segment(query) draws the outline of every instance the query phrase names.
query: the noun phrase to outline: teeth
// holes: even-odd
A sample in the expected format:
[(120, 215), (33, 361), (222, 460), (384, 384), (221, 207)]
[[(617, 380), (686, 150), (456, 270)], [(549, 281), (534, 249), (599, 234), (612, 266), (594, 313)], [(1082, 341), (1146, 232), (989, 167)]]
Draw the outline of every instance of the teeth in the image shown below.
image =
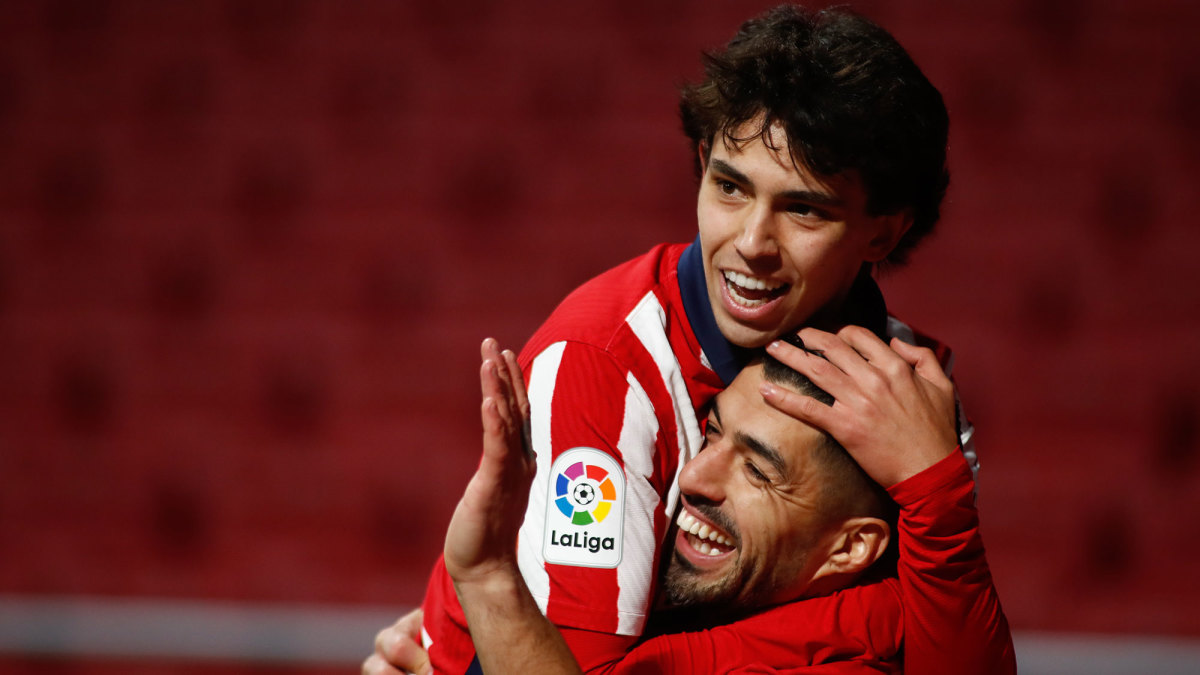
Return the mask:
[(764, 290), (773, 291), (783, 286), (783, 283), (769, 283), (760, 279), (753, 278), (737, 272), (731, 271), (725, 271), (724, 275), (727, 281), (747, 289), (762, 291)]
[[(728, 538), (693, 517), (685, 511), (681, 511), (677, 519), (677, 524), (681, 529), (700, 539), (714, 542), (719, 545), (732, 548), (733, 542)], [(710, 546), (706, 543), (702, 543), (700, 549), (702, 553), (714, 555), (718, 555), (721, 551)]]

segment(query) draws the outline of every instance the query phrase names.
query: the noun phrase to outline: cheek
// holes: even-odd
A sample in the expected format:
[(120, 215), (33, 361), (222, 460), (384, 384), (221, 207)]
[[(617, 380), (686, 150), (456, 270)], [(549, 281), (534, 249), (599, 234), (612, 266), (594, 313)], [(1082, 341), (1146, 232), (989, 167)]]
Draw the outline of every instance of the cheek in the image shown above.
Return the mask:
[(856, 276), (865, 258), (848, 241), (809, 237), (795, 239), (787, 249), (790, 263), (800, 277), (817, 286), (833, 285), (838, 286), (845, 284)]
[(725, 237), (724, 229), (718, 215), (711, 210), (702, 208), (697, 212), (697, 221), (700, 238), (706, 255), (710, 255)]
[(737, 210), (719, 199), (706, 188), (701, 191), (697, 203), (697, 220), (702, 240), (717, 238), (725, 239), (736, 229), (737, 219)]
[(743, 538), (743, 552), (758, 561), (771, 561), (772, 566), (784, 561), (779, 557), (791, 535), (785, 518), (773, 504), (761, 503), (751, 510), (749, 518), (743, 517), (739, 525), (739, 531)]

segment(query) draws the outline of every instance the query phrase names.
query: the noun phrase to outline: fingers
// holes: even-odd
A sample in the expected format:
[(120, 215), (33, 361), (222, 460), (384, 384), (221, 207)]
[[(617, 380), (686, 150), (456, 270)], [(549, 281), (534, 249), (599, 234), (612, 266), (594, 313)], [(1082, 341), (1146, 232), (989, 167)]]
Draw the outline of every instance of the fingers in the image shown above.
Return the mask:
[(490, 430), (498, 430), (512, 426), (512, 413), (510, 408), (508, 395), (502, 382), (495, 362), (489, 359), (482, 363), (480, 369), (480, 377), (481, 393), (483, 397), (482, 406), (484, 428)]
[(897, 365), (906, 365), (892, 349), (870, 330), (859, 326), (846, 326), (839, 330), (836, 336), (844, 342), (864, 361), (880, 369), (890, 369)]
[(365, 659), (361, 667), (361, 675), (404, 675), (404, 672), (393, 667), (381, 656), (377, 652)]
[(890, 345), (893, 351), (914, 369), (917, 374), (940, 388), (952, 388), (953, 385), (933, 351), (927, 348), (918, 347), (904, 342), (897, 338), (893, 338)]
[(799, 333), (804, 345), (803, 349), (779, 340), (770, 343), (766, 348), (769, 354), (787, 366), (806, 376), (815, 384), (841, 402), (845, 402), (843, 396), (839, 396), (839, 392), (845, 393), (848, 384), (852, 381), (849, 374), (860, 370), (853, 362), (853, 358), (865, 365), (861, 356), (857, 355), (846, 343), (835, 335), (814, 329), (805, 329)]
[(423, 616), (419, 607), (403, 617), (391, 626), (380, 631), (375, 637), (375, 652), (362, 663), (362, 675), (399, 675), (403, 673), (413, 673), (423, 675), (432, 672), (427, 653), (420, 645), (420, 629)]
[(415, 642), (419, 642), (421, 626), (423, 622), (423, 610), (419, 607), (414, 609), (396, 622), (393, 627), (399, 634), (410, 638)]
[(498, 412), (505, 421), (515, 427), (519, 427), (529, 416), (529, 404), (525, 384), (515, 354), (510, 350), (501, 351), (496, 340), (488, 337), (481, 343), (481, 384), (484, 397), (495, 398)]
[(481, 356), (483, 360), (480, 369), (481, 392), (484, 398), (485, 408), (488, 401), (492, 402), (496, 416), (504, 426), (515, 427), (515, 404), (508, 366), (494, 339), (488, 338), (481, 346)]
[[(870, 331), (858, 326), (845, 326), (836, 335), (811, 328), (802, 329), (798, 334), (809, 352), (780, 341), (770, 344), (768, 350), (772, 356), (809, 377), (814, 383), (837, 397), (848, 378), (864, 385), (873, 384), (882, 386), (885, 380), (893, 384), (899, 384), (911, 380), (913, 372), (940, 388), (952, 387), (934, 353), (927, 348), (914, 346), (895, 339), (886, 344)], [(848, 377), (844, 378), (832, 369), (822, 366), (821, 359), (826, 361)], [(811, 352), (821, 352), (819, 357)]]
[(510, 350), (504, 350), (502, 354), (510, 385), (518, 411), (524, 419), (529, 417), (529, 404), (526, 386), (515, 353)]
[(519, 439), (521, 435), (519, 429), (514, 427), (509, 416), (500, 412), (497, 398), (488, 397), (482, 402), (481, 415), (483, 426), (483, 437), (482, 441), (483, 457), (478, 471), (483, 472), (503, 471), (502, 466), (507, 466), (514, 453), (519, 456), (522, 451)]
[(535, 455), (532, 445), (530, 423), (531, 410), (526, 387), (516, 356), (511, 350), (505, 350), (502, 354), (512, 391), (514, 412), (518, 417), (515, 421), (520, 426), (522, 446), (527, 456), (531, 458)]
[(784, 387), (763, 380), (760, 384), (760, 393), (768, 404), (796, 419), (800, 420), (820, 429), (829, 430), (830, 426), (836, 423), (832, 408), (810, 396), (794, 392)]
[(483, 446), (485, 462), (489, 460), (508, 463), (514, 455), (530, 458), (534, 457), (529, 430), (529, 404), (523, 378), (515, 354), (509, 350), (501, 351), (497, 342), (489, 337), (480, 345), (482, 361), (480, 373), (482, 395), (481, 416), (484, 431)]

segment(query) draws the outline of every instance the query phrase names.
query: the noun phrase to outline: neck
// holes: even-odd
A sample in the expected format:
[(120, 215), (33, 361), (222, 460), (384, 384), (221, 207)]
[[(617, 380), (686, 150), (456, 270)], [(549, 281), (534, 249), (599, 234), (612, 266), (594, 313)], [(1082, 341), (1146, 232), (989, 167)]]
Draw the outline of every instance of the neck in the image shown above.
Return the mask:
[(881, 292), (871, 276), (871, 265), (864, 263), (851, 286), (806, 321), (805, 325), (829, 332), (835, 332), (847, 325), (857, 325), (867, 328), (886, 341), (887, 311)]

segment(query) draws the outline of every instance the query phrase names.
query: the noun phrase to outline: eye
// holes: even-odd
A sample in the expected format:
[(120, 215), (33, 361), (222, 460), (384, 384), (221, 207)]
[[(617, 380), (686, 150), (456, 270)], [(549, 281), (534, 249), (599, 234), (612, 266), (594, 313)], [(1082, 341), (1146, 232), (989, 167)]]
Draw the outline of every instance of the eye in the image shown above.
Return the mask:
[(740, 189), (738, 185), (731, 181), (719, 178), (715, 179), (717, 188), (724, 196), (735, 196), (740, 193)]
[(719, 439), (720, 435), (720, 429), (716, 422), (715, 422), (710, 419), (707, 423), (704, 430), (704, 440), (705, 444), (713, 440)]
[(744, 465), (748, 474), (753, 482), (761, 484), (768, 484), (771, 482), (769, 477), (757, 468), (752, 461), (745, 461)]

